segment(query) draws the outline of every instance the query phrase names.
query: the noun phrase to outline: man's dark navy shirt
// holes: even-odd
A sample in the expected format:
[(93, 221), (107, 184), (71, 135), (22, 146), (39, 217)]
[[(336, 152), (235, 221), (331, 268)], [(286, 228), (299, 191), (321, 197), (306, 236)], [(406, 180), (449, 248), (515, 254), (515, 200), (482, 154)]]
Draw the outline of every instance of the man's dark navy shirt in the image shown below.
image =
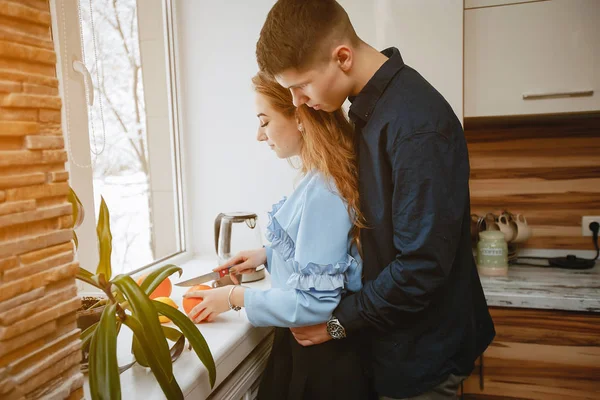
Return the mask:
[(430, 390), (450, 375), (470, 375), (476, 359), (491, 342), (495, 334), (472, 253), (470, 234), (469, 159), (464, 133), (460, 122), (445, 99), (416, 71), (405, 65), (398, 50), (391, 47), (383, 52), (388, 58), (357, 96), (351, 99), (349, 115), (356, 128), (361, 205), (368, 227), (361, 231), (364, 283), (363, 290), (344, 298), (334, 313), (349, 334), (363, 337), (370, 372), (378, 395), (399, 398), (414, 396)]

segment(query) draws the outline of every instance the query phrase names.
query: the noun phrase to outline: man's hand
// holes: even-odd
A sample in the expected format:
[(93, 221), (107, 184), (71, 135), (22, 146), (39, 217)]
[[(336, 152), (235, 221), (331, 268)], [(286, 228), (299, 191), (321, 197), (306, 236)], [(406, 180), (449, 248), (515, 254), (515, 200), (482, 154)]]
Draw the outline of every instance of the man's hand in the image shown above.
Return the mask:
[(300, 345), (305, 346), (309, 346), (323, 343), (333, 339), (332, 338), (327, 331), (326, 327), (326, 323), (315, 325), (296, 328), (290, 328), (290, 329), (296, 340)]

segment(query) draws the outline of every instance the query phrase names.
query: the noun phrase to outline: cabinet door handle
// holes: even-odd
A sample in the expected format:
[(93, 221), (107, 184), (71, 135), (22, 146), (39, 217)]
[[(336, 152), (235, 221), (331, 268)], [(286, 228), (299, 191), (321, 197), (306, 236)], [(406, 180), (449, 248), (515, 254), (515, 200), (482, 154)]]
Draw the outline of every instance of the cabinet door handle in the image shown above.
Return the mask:
[(546, 99), (552, 98), (575, 97), (590, 97), (594, 95), (594, 90), (577, 90), (575, 91), (558, 92), (536, 93), (523, 93), (521, 97), (525, 100), (529, 100)]

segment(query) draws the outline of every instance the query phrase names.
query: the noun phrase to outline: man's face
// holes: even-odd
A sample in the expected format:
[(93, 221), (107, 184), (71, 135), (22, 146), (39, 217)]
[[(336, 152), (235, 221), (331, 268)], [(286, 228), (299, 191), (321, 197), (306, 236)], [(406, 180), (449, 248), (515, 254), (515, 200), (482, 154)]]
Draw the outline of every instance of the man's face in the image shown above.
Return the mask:
[(304, 104), (316, 110), (323, 110), (328, 112), (332, 112), (340, 108), (350, 93), (350, 84), (347, 74), (340, 68), (338, 63), (333, 60), (331, 61), (323, 61), (314, 65), (308, 69), (300, 71), (296, 69), (287, 69), (280, 73), (275, 77), (278, 83), (284, 87), (290, 89), (293, 99), (294, 106), (298, 107)]

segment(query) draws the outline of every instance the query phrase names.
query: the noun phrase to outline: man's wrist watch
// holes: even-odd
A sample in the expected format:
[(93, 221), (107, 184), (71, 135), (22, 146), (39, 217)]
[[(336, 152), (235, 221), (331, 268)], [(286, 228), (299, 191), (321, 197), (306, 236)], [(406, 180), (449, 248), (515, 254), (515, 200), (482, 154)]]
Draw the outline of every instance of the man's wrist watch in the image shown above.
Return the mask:
[(332, 339), (342, 339), (346, 337), (346, 332), (344, 328), (341, 324), (339, 320), (334, 316), (333, 316), (327, 321), (326, 326), (326, 328), (328, 333)]

